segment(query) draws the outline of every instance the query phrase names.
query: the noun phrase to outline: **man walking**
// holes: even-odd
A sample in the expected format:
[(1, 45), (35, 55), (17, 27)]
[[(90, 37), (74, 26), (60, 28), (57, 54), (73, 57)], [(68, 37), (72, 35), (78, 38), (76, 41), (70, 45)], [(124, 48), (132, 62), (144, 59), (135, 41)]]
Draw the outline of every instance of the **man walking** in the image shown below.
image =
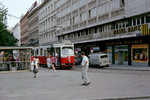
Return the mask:
[(89, 65), (89, 61), (87, 57), (85, 56), (84, 52), (81, 53), (82, 61), (81, 63), (82, 67), (82, 78), (84, 82), (84, 83), (80, 85), (83, 85), (87, 86), (91, 83), (87, 75), (87, 73)]

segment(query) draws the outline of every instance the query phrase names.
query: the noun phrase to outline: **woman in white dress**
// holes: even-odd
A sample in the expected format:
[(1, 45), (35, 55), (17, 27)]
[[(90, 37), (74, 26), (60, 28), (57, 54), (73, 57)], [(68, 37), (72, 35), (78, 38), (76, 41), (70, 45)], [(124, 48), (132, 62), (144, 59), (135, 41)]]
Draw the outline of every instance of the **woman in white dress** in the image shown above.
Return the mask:
[(38, 57), (36, 57), (33, 59), (32, 66), (35, 66), (33, 68), (34, 78), (36, 78), (36, 74), (38, 73), (39, 65), (39, 61)]
[(52, 68), (56, 73), (56, 70), (54, 66), (54, 64), (52, 64), (51, 56), (50, 54), (47, 58), (47, 66), (50, 70), (51, 66)]

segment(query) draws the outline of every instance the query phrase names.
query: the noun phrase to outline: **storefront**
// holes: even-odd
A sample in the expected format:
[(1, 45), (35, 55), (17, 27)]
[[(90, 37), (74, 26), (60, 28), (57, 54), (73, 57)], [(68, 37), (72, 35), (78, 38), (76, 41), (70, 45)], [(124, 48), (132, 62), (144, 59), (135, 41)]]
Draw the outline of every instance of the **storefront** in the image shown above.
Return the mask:
[(147, 66), (148, 64), (148, 58), (149, 60), (148, 55), (149, 57), (148, 53), (149, 49), (148, 51), (148, 44), (143, 44), (139, 45), (132, 45), (131, 48), (131, 53), (132, 65), (133, 65)]
[(145, 66), (150, 66), (150, 48), (150, 42), (149, 40), (150, 36), (135, 36), (137, 37), (132, 37), (126, 38), (116, 39), (101, 41), (93, 42), (78, 44), (75, 45), (76, 49), (78, 47), (80, 47), (82, 52), (83, 50), (87, 55), (91, 53), (94, 53), (95, 51), (100, 52), (106, 53), (108, 54), (110, 59), (112, 63), (112, 64), (127, 65)]
[(121, 45), (119, 46), (115, 46), (115, 64), (121, 64), (122, 65), (123, 64), (128, 65), (128, 46), (126, 45)]
[[(107, 52), (110, 56), (112, 58), (111, 61), (112, 59), (112, 64), (127, 65), (144, 66), (150, 66), (150, 61), (149, 57), (150, 59), (149, 52), (150, 54), (149, 49), (150, 48), (149, 45), (150, 45), (149, 40), (149, 36), (142, 36), (140, 37), (135, 37), (129, 38), (119, 39), (108, 41), (106, 42), (107, 48)], [(112, 56), (111, 54), (112, 52)]]

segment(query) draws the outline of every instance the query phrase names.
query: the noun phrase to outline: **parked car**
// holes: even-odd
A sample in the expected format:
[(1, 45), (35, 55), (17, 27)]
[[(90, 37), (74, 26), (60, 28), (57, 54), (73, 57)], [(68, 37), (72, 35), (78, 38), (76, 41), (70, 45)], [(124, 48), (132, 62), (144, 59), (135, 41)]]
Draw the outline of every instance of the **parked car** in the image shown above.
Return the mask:
[(92, 65), (99, 67), (103, 67), (111, 65), (110, 64), (110, 60), (108, 54), (100, 53), (93, 53), (88, 56), (89, 58), (89, 62), (90, 66), (94, 66)]

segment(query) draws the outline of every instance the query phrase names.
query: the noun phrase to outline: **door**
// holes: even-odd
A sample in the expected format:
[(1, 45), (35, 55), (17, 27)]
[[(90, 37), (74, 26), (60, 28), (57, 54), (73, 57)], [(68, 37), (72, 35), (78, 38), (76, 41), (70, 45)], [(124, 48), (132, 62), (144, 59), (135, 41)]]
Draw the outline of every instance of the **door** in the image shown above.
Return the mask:
[(123, 53), (125, 52), (122, 51), (117, 52), (119, 53), (118, 56), (118, 64), (124, 64), (124, 57)]
[(57, 48), (56, 49), (56, 66), (60, 66), (61, 58), (60, 54), (61, 56), (60, 48), (61, 47)]

